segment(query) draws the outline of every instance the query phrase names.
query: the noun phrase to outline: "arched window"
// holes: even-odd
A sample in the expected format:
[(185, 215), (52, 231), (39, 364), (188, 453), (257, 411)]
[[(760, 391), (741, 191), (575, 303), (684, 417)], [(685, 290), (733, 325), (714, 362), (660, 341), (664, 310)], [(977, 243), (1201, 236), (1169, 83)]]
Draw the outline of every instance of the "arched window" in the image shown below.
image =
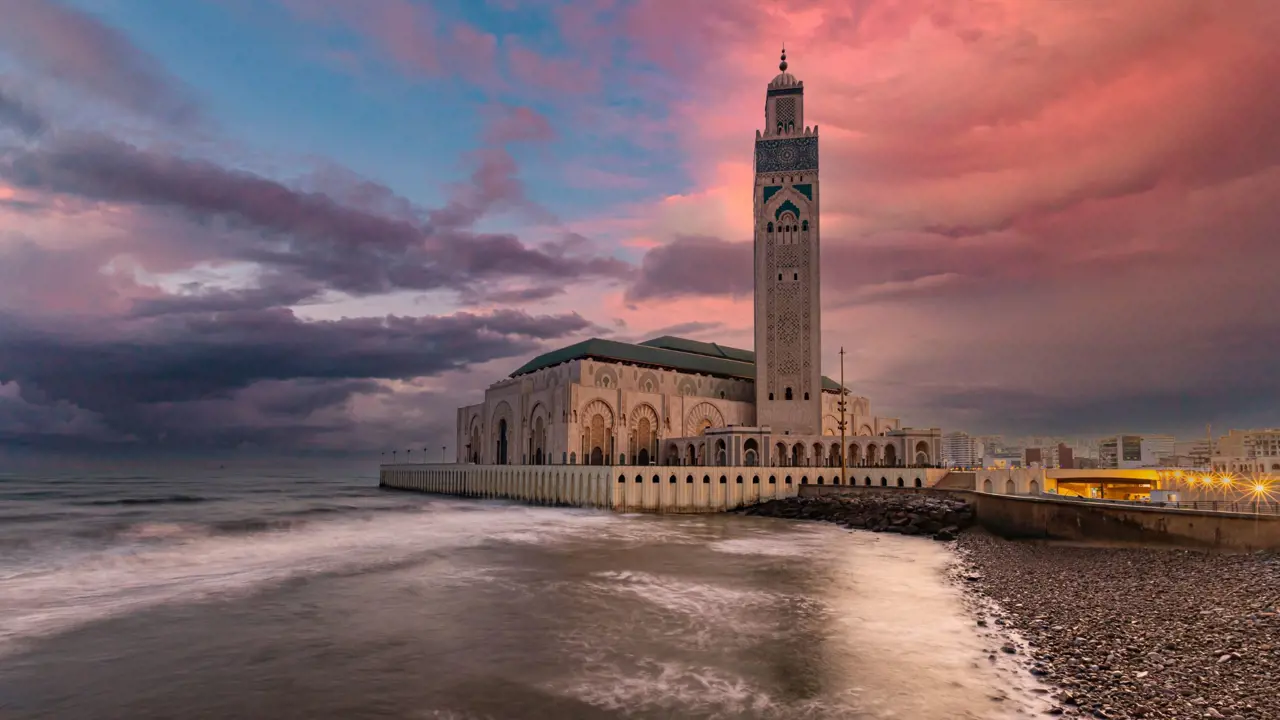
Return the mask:
[(785, 400), (792, 400), (793, 398), (792, 388), (787, 387), (784, 394)]
[(774, 393), (769, 393), (768, 399), (771, 401), (774, 400)]
[(804, 394), (804, 400), (809, 400), (809, 393), (807, 392), (805, 393)]
[(801, 224), (801, 228), (804, 232), (809, 230), (809, 225), (807, 220), (803, 220)]
[(769, 233), (773, 233), (774, 231), (774, 226), (773, 222), (769, 222), (767, 225), (767, 232)]

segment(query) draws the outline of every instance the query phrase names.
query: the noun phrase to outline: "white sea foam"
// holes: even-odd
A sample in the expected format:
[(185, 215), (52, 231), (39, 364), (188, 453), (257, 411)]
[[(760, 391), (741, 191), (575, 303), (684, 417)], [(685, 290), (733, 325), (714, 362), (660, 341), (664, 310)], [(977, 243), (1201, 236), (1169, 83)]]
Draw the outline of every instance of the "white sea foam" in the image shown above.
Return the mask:
[(854, 706), (830, 699), (784, 704), (742, 677), (720, 668), (675, 662), (642, 659), (636, 667), (624, 668), (612, 663), (596, 663), (588, 670), (570, 681), (548, 689), (609, 711), (661, 711), (705, 717), (735, 718), (744, 716), (801, 718), (844, 717), (856, 716)]
[(730, 554), (741, 555), (754, 555), (776, 557), (799, 557), (812, 554), (813, 550), (808, 543), (797, 542), (796, 538), (776, 535), (770, 535), (754, 538), (737, 538), (712, 542), (707, 546), (713, 551)]
[(689, 616), (708, 619), (721, 618), (780, 602), (781, 596), (768, 592), (756, 590), (741, 590), (710, 584), (693, 582), (641, 572), (617, 571), (603, 571), (591, 574), (610, 582), (594, 584), (598, 588), (606, 591), (627, 593), (669, 611)]
[[(76, 626), (161, 604), (234, 596), (296, 577), (393, 564), (435, 550), (471, 546), (490, 541), (529, 543), (547, 542), (576, 531), (575, 517), (592, 525), (590, 517), (544, 509), (512, 506), (459, 513), (446, 509), (309, 523), (289, 531), (223, 535), (191, 535), (179, 543), (115, 545), (98, 552), (51, 560), (47, 565), (6, 576), (0, 587), (0, 656), (13, 650), (27, 640), (72, 629)], [(142, 537), (189, 532), (181, 527), (143, 526)]]

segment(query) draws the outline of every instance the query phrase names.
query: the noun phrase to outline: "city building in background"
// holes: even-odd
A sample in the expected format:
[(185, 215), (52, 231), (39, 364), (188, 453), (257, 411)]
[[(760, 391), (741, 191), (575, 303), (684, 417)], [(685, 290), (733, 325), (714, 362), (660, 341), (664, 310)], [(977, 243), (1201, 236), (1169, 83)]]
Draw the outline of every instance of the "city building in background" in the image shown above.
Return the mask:
[(983, 461), (984, 445), (980, 440), (964, 432), (958, 431), (943, 435), (942, 450), (943, 464), (948, 467), (955, 467), (968, 468), (981, 466)]
[(1131, 469), (1163, 467), (1168, 459), (1174, 457), (1176, 440), (1173, 436), (1158, 434), (1125, 434), (1102, 438), (1099, 443), (1099, 468)]
[(1064, 469), (1073, 469), (1076, 467), (1074, 459), (1074, 453), (1071, 447), (1064, 443), (1059, 443), (1057, 447), (1058, 451), (1058, 462), (1057, 467)]
[(1219, 472), (1229, 472), (1250, 475), (1269, 473), (1280, 473), (1280, 428), (1247, 430), (1230, 430), (1228, 434), (1220, 437), (1212, 454), (1212, 468)]

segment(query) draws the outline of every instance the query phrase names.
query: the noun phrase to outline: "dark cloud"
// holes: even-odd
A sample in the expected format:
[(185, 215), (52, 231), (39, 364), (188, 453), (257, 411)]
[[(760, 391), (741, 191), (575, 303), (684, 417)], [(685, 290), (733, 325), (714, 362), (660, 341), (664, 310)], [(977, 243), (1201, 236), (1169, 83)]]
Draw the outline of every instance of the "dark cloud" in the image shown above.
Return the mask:
[(59, 142), (17, 153), (0, 163), (0, 176), (20, 188), (55, 192), (98, 200), (131, 203), (172, 211), (199, 222), (223, 220), (258, 232), (206, 251), (209, 258), (253, 261), (350, 293), (377, 293), (399, 288), (422, 290), (465, 287), (476, 280), (511, 277), (564, 280), (594, 276), (621, 277), (630, 271), (628, 264), (612, 258), (571, 255), (556, 250), (544, 251), (526, 245), (513, 235), (475, 233), (463, 229), (503, 203), (518, 205), (526, 203), (511, 160), (504, 152), (486, 152), (472, 179), (444, 209), (430, 213), (428, 224), (418, 224), (404, 215), (390, 216), (359, 206), (341, 203), (325, 193), (298, 191), (279, 182), (249, 173), (227, 169), (210, 162), (154, 153), (99, 135), (61, 137)]
[[(31, 444), (48, 435), (58, 417), (78, 418), (80, 426), (96, 428), (98, 436), (146, 443), (201, 433), (227, 441), (253, 434), (253, 423), (268, 423), (278, 434), (314, 432), (307, 421), (319, 410), (343, 405), (356, 395), (378, 394), (378, 380), (409, 380), (467, 368), (471, 365), (534, 352), (542, 342), (589, 330), (590, 324), (579, 315), (534, 316), (511, 310), (482, 315), (462, 313), (447, 316), (366, 318), (305, 322), (284, 309), (203, 314), (173, 315), (128, 321), (47, 320), (37, 324), (11, 315), (0, 316), (0, 385), (8, 389), (6, 403), (0, 403), (0, 427), (15, 441), (29, 428)], [(352, 428), (355, 420), (343, 411), (330, 416), (326, 426)], [(271, 438), (259, 434), (254, 441), (270, 445)]]
[(45, 128), (46, 124), (42, 116), (33, 108), (21, 101), (11, 92), (0, 86), (0, 127), (9, 126), (15, 129), (24, 136), (33, 137), (40, 134)]
[(138, 318), (155, 317), (168, 315), (242, 312), (296, 305), (314, 297), (323, 290), (322, 285), (294, 278), (280, 277), (263, 278), (258, 287), (238, 290), (207, 290), (197, 285), (186, 288), (184, 294), (170, 294), (133, 300), (131, 315)]
[(636, 278), (626, 292), (626, 299), (633, 303), (649, 299), (687, 295), (723, 295), (738, 297), (751, 294), (755, 288), (752, 270), (752, 243), (731, 243), (717, 238), (698, 236), (680, 236), (669, 244), (649, 250), (645, 255)]

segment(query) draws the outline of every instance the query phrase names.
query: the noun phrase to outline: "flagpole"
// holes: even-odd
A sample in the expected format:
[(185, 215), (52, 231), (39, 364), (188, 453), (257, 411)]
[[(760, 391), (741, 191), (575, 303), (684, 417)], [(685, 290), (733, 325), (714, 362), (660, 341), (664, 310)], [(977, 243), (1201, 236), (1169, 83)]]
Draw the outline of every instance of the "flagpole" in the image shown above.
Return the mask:
[(841, 436), (840, 442), (841, 482), (847, 481), (846, 472), (846, 435), (845, 431), (846, 425), (846, 393), (844, 371), (844, 358), (845, 352), (842, 345), (839, 352), (840, 360), (840, 399), (839, 403), (840, 415), (840, 420), (839, 424)]

